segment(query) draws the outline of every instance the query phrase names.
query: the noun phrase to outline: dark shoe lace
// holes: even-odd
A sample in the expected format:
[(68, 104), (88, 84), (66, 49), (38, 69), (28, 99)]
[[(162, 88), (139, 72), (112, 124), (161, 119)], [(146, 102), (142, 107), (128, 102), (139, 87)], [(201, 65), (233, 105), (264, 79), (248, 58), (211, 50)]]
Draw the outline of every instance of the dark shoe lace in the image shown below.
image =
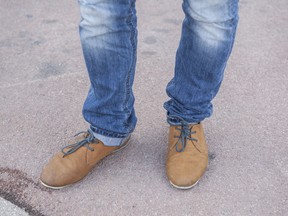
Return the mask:
[[(84, 139), (77, 142), (73, 144), (68, 145), (63, 148), (62, 149), (63, 157), (64, 157), (73, 153), (77, 151), (79, 148), (84, 147), (88, 148), (89, 150), (93, 151), (95, 150), (88, 145), (90, 143), (99, 143), (99, 140), (98, 140), (94, 137), (93, 132), (89, 129), (86, 131), (82, 131), (74, 135), (74, 137), (75, 137), (81, 134), (87, 134)], [(66, 152), (65, 149), (68, 149)]]
[[(179, 123), (181, 124), (180, 127), (176, 126), (176, 130), (179, 130), (180, 132), (180, 136), (174, 136), (174, 138), (178, 138), (178, 140), (176, 144), (173, 146), (176, 146), (176, 151), (178, 152), (182, 152), (184, 151), (187, 144), (187, 140), (191, 140), (195, 148), (200, 152), (198, 148), (195, 145), (193, 141), (198, 142), (198, 140), (194, 138), (191, 137), (191, 135), (196, 134), (196, 131), (192, 131), (193, 125), (191, 128), (189, 125), (183, 118), (176, 116), (173, 115), (168, 117), (168, 122), (170, 118), (171, 121), (176, 120), (178, 124)], [(180, 147), (181, 145), (181, 149)]]

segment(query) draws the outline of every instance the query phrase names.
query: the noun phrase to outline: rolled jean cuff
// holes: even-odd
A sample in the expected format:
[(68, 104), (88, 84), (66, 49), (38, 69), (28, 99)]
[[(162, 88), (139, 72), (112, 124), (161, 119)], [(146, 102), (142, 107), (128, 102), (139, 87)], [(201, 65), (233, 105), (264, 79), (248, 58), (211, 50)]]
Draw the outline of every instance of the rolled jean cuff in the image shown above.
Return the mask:
[(98, 128), (91, 125), (90, 124), (90, 129), (95, 133), (100, 134), (107, 137), (114, 138), (125, 138), (129, 136), (130, 134), (131, 133), (123, 134), (117, 133)]
[[(171, 126), (178, 126), (182, 125), (181, 121), (177, 118), (172, 117), (174, 116), (170, 117), (167, 113), (167, 123)], [(201, 122), (199, 121), (193, 122), (189, 122), (185, 121), (185, 123), (189, 124), (187, 125), (193, 125), (198, 124)]]
[(121, 145), (129, 139), (130, 135), (128, 137), (122, 138), (117, 138), (109, 137), (93, 132), (94, 137), (99, 140), (106, 146), (119, 146)]

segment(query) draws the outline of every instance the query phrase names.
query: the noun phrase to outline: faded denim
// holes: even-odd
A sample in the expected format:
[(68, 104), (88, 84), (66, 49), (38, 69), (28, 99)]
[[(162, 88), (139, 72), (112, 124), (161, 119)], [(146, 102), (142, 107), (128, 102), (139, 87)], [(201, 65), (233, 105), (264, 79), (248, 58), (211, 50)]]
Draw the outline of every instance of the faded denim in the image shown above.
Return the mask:
[[(134, 109), (134, 97), (132, 89), (135, 71), (137, 44), (137, 20), (135, 6), (135, 0), (79, 0), (81, 16), (80, 28), (80, 36), (85, 60), (90, 79), (91, 85), (89, 92), (83, 107), (83, 116), (94, 132), (108, 137), (121, 138), (127, 137), (134, 130), (137, 120)], [(217, 93), (223, 78), (223, 73), (233, 45), (238, 18), (238, 0), (184, 0), (182, 5), (185, 16), (182, 28), (182, 35), (177, 52), (174, 77), (168, 84), (166, 90), (170, 100), (165, 103), (164, 107), (167, 111), (167, 116), (178, 116), (190, 123), (198, 122), (212, 115), (212, 100)]]

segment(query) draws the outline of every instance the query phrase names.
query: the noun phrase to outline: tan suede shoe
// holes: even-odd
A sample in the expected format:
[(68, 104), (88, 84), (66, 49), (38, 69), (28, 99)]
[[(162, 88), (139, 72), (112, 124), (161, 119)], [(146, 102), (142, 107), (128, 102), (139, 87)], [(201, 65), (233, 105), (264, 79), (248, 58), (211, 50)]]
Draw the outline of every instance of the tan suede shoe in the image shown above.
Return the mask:
[(197, 184), (200, 179), (203, 175), (207, 167), (208, 163), (208, 148), (205, 140), (203, 128), (201, 123), (193, 125), (188, 125), (185, 121), (181, 121), (181, 126), (170, 126), (169, 135), (169, 144), (166, 165), (166, 170), (168, 178), (171, 184), (175, 187), (181, 189), (187, 189), (191, 188)]
[(129, 138), (120, 146), (114, 147), (106, 146), (101, 142), (94, 137), (92, 131), (88, 130), (87, 132), (81, 132), (76, 135), (76, 142), (63, 148), (62, 151), (53, 156), (49, 163), (44, 167), (40, 178), (40, 182), (45, 186), (49, 188), (56, 189), (60, 189), (68, 186), (79, 181), (84, 178), (97, 163), (102, 159), (110, 154), (120, 150), (127, 146)]

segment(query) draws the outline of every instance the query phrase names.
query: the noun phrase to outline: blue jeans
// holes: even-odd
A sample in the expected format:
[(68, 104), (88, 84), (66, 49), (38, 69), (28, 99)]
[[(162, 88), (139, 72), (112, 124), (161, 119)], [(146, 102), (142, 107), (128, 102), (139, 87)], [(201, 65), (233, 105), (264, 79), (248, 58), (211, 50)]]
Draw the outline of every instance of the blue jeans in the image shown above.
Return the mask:
[[(134, 97), (132, 89), (135, 71), (137, 44), (137, 20), (135, 6), (135, 0), (79, 0), (81, 16), (80, 29), (80, 36), (85, 60), (90, 79), (91, 85), (88, 95), (83, 107), (83, 116), (90, 125), (94, 133), (111, 138), (125, 138), (134, 130), (137, 120), (134, 109)], [(164, 107), (167, 111), (167, 116), (178, 116), (190, 123), (199, 122), (208, 117), (212, 114), (212, 100), (218, 91), (223, 78), (223, 73), (233, 45), (238, 18), (238, 0), (184, 0), (182, 5), (185, 16), (182, 27), (182, 33), (179, 47), (176, 54), (175, 73), (173, 78), (168, 84), (166, 90), (170, 100), (164, 103)], [(170, 124), (177, 123), (171, 120)]]

